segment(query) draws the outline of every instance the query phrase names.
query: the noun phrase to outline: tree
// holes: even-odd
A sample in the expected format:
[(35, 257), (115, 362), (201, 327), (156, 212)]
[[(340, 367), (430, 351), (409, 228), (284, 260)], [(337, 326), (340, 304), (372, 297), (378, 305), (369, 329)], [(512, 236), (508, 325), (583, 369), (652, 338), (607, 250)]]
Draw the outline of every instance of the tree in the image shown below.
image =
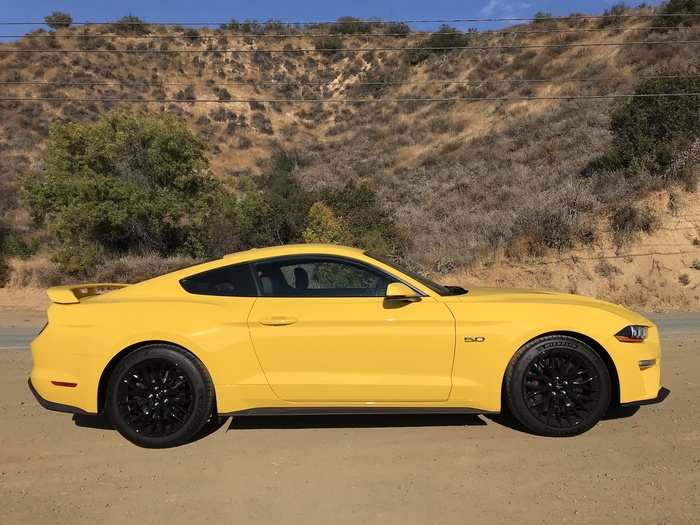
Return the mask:
[(163, 255), (182, 254), (197, 256), (207, 255), (209, 225), (221, 207), (225, 194), (219, 183), (210, 176), (205, 144), (174, 116), (162, 115), (134, 114), (119, 110), (104, 114), (96, 123), (58, 123), (51, 126), (45, 156), (45, 170), (27, 177), (24, 184), (24, 196), (35, 220), (48, 226), (58, 245), (57, 260), (69, 271), (78, 274), (105, 255), (116, 254), (155, 252)]
[(58, 11), (54, 11), (49, 15), (44, 18), (45, 23), (52, 29), (57, 30), (61, 28), (66, 28), (70, 26), (72, 22), (72, 18), (69, 14), (62, 12)]
[(311, 206), (308, 216), (308, 224), (303, 233), (304, 242), (309, 243), (317, 243), (338, 244), (353, 245), (354, 241), (347, 227), (341, 219), (337, 218), (328, 205), (321, 201), (317, 201)]

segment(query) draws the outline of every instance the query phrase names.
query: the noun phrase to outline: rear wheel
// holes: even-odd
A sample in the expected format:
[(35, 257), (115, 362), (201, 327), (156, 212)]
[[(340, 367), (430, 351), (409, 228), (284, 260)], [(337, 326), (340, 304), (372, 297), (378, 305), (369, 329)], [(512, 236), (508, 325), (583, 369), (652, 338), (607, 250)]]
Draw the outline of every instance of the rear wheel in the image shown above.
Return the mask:
[(119, 363), (112, 374), (107, 393), (107, 407), (109, 416), (120, 433), (127, 439), (140, 446), (158, 448), (177, 446), (187, 442), (199, 432), (211, 416), (214, 404), (214, 394), (212, 382), (206, 370), (199, 360), (188, 352), (178, 347), (158, 344), (144, 347), (130, 354)]
[(587, 344), (573, 337), (556, 335), (542, 337), (527, 344), (515, 354), (506, 372), (505, 391), (510, 412), (528, 429), (537, 434), (552, 436), (569, 436), (583, 433), (595, 425), (605, 414), (610, 404), (611, 394), (611, 381), (606, 365), (596, 351)]

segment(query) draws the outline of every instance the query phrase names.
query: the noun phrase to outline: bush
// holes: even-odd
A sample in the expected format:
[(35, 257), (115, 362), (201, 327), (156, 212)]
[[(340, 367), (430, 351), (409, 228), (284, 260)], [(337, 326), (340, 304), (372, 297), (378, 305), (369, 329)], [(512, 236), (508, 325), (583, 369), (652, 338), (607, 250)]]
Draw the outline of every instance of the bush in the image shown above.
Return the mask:
[(400, 36), (406, 36), (411, 33), (411, 29), (409, 25), (403, 22), (391, 22), (386, 25), (385, 28), (386, 33), (388, 34)]
[(7, 256), (5, 246), (6, 238), (6, 231), (2, 224), (0, 224), (0, 287), (4, 286), (8, 280), (9, 276), (9, 266), (7, 262)]
[(193, 86), (189, 85), (184, 90), (180, 90), (175, 94), (175, 99), (181, 101), (191, 101), (196, 100), (196, 94)]
[[(669, 0), (659, 9), (659, 14), (664, 15), (681, 14), (696, 14), (700, 13), (700, 0)], [(653, 25), (659, 27), (666, 27), (670, 29), (680, 26), (691, 26), (696, 24), (698, 20), (697, 17), (689, 16), (660, 16), (654, 19)]]
[[(631, 98), (612, 113), (610, 126), (613, 136), (612, 146), (605, 154), (591, 162), (584, 170), (585, 175), (635, 166), (641, 167), (660, 177), (666, 177), (673, 166), (674, 160), (691, 150), (700, 137), (700, 97), (694, 96), (651, 97)], [(682, 78), (651, 78), (640, 81), (635, 90), (635, 94), (646, 95), (657, 93), (667, 93), (676, 94), (700, 92), (700, 77), (684, 77)], [(665, 76), (683, 75), (683, 73), (663, 69), (657, 74)]]
[(328, 190), (321, 193), (321, 199), (328, 204), (339, 219), (344, 222), (356, 245), (379, 254), (399, 256), (404, 254), (408, 246), (408, 240), (389, 213), (379, 206), (376, 194), (368, 185), (349, 182), (343, 187), (335, 190)]
[(28, 176), (24, 182), (24, 197), (36, 222), (47, 226), (59, 245), (56, 259), (67, 272), (77, 275), (98, 263), (104, 256), (148, 251), (168, 255), (179, 253), (198, 257), (206, 254), (208, 229), (213, 217), (218, 214), (225, 196), (218, 183), (210, 176), (204, 143), (174, 117), (166, 115), (153, 116), (114, 111), (104, 114), (96, 123), (54, 124), (50, 129), (44, 162), (45, 171)]
[(610, 277), (616, 274), (621, 274), (622, 272), (618, 267), (612, 264), (606, 259), (601, 259), (597, 265), (596, 264), (595, 270), (598, 274), (604, 277)]
[(111, 27), (112, 31), (121, 34), (141, 35), (150, 33), (150, 27), (137, 16), (129, 14), (116, 21)]
[(318, 38), (315, 42), (315, 49), (322, 50), (322, 54), (329, 57), (336, 57), (340, 55), (340, 51), (344, 48), (342, 40), (336, 36), (328, 36), (326, 37)]
[(620, 246), (634, 239), (637, 232), (651, 233), (659, 223), (651, 208), (642, 208), (636, 204), (624, 204), (614, 211), (611, 218), (611, 227), (614, 239), (617, 245)]
[(627, 8), (624, 3), (614, 4), (610, 9), (606, 9), (603, 14), (604, 18), (600, 19), (599, 26), (602, 28), (621, 25), (624, 21), (624, 15)]
[(52, 29), (57, 30), (61, 28), (66, 28), (70, 26), (72, 22), (72, 18), (69, 14), (62, 12), (58, 11), (54, 11), (49, 15), (44, 18), (46, 25)]
[(343, 221), (337, 217), (329, 207), (321, 201), (317, 201), (311, 206), (308, 216), (308, 224), (303, 233), (304, 242), (309, 243), (322, 243), (350, 245), (354, 244), (354, 240), (347, 227)]
[(422, 49), (409, 51), (406, 55), (406, 59), (410, 65), (416, 65), (422, 62), (428, 58), (433, 54), (444, 54), (450, 51), (443, 48), (462, 47), (468, 46), (469, 40), (469, 36), (454, 28), (444, 24), (440, 26), (437, 32), (432, 33), (429, 37), (420, 41), (415, 47), (422, 48), (434, 48), (432, 49)]
[(357, 34), (365, 34), (370, 33), (372, 29), (372, 25), (357, 18), (348, 16), (338, 18), (336, 23), (332, 24), (329, 29), (330, 34), (344, 34), (348, 35)]
[(552, 18), (552, 14), (549, 12), (539, 11), (534, 15), (533, 19), (533, 23), (537, 24), (547, 22)]

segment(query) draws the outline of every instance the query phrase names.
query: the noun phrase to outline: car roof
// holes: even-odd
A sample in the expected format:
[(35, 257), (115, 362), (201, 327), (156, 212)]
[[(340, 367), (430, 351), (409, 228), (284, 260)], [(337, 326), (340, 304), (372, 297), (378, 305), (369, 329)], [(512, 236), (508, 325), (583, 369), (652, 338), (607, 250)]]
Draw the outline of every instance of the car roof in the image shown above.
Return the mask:
[(289, 255), (319, 254), (356, 256), (362, 254), (363, 250), (357, 248), (339, 245), (315, 243), (313, 244), (293, 244), (262, 248), (256, 248), (240, 252), (228, 254), (222, 258), (228, 262), (247, 261)]

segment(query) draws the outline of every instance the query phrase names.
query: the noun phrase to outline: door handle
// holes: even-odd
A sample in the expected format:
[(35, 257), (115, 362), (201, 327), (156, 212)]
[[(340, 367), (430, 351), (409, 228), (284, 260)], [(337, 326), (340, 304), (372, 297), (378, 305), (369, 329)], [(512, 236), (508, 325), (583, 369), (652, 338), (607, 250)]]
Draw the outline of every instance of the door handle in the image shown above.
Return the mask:
[(298, 319), (290, 317), (274, 316), (275, 317), (266, 318), (259, 320), (260, 324), (268, 326), (281, 326), (290, 325), (296, 323)]

